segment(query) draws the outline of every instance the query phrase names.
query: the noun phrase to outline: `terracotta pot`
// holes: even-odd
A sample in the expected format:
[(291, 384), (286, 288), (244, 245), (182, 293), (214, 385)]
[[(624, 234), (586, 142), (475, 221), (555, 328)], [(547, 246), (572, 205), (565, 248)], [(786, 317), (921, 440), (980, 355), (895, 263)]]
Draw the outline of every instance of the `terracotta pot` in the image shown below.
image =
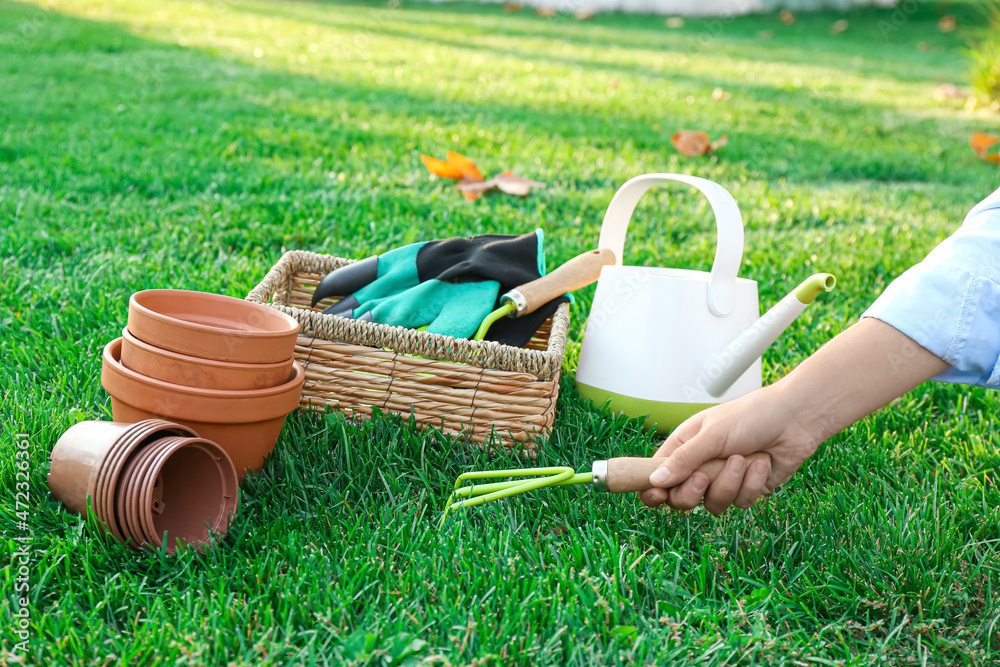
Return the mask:
[(178, 353), (151, 345), (137, 338), (126, 327), (122, 333), (121, 363), (127, 368), (148, 377), (179, 385), (214, 390), (251, 390), (272, 388), (290, 380), (294, 360), (291, 356), (282, 362), (270, 364), (244, 364), (204, 359)]
[(115, 443), (99, 471), (95, 504), (99, 515), (115, 537), (121, 541), (128, 542), (127, 536), (122, 531), (120, 518), (116, 513), (116, 491), (120, 484), (120, 476), (130, 459), (138, 451), (164, 437), (173, 436), (198, 437), (197, 433), (190, 428), (160, 419), (149, 419), (123, 420), (134, 421), (134, 429)]
[(96, 513), (101, 516), (96, 504), (98, 473), (112, 447), (121, 438), (136, 428), (136, 424), (96, 421), (83, 421), (72, 426), (60, 436), (50, 455), (51, 465), (47, 478), (52, 495), (74, 513), (86, 514), (88, 495)]
[(294, 319), (272, 308), (237, 298), (195, 291), (158, 289), (136, 292), (129, 299), (128, 329), (137, 338), (151, 345), (190, 356), (221, 361), (260, 364), (284, 362), (293, 356), (299, 325)]
[(273, 388), (248, 391), (205, 390), (168, 383), (141, 375), (123, 366), (120, 361), (121, 338), (111, 341), (103, 350), (102, 385), (112, 398), (112, 409), (115, 419), (126, 422), (159, 417), (190, 427), (203, 437), (219, 444), (231, 458), (241, 479), (248, 470), (259, 469), (276, 443), (286, 416), (298, 406), (305, 374), (298, 362), (293, 364), (293, 376), (288, 382)]

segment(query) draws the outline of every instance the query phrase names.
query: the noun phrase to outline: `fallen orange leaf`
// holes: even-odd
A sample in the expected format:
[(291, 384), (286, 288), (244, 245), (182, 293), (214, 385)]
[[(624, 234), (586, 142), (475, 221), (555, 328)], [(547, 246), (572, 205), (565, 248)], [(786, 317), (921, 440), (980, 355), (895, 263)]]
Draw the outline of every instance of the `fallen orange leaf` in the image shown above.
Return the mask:
[(473, 181), (480, 181), (484, 180), (483, 176), (475, 164), (469, 159), (464, 156), (453, 151), (449, 151), (447, 155), (447, 163), (460, 171), (463, 178)]
[(428, 170), (433, 174), (458, 181), (456, 187), (461, 191), (464, 198), (471, 201), (478, 200), (487, 192), (495, 188), (507, 194), (518, 196), (526, 196), (535, 188), (545, 187), (545, 184), (518, 176), (507, 170), (487, 181), (477, 167), (471, 160), (456, 152), (450, 150), (445, 161), (422, 154), (421, 159)]
[(996, 152), (994, 148), (997, 144), (1000, 144), (1000, 137), (980, 132), (973, 132), (970, 138), (970, 146), (979, 158), (995, 164), (1000, 164), (1000, 153)]
[(463, 177), (462, 171), (456, 167), (443, 160), (426, 155), (421, 155), (420, 158), (426, 168), (430, 173), (442, 178), (452, 179), (457, 180)]
[(556, 16), (556, 10), (552, 8), (548, 7), (537, 7), (536, 10), (536, 15), (547, 18)]
[(681, 130), (672, 135), (671, 140), (672, 145), (680, 152), (685, 155), (693, 157), (707, 155), (715, 150), (725, 145), (728, 141), (727, 135), (722, 135), (715, 142), (710, 141), (709, 135), (704, 131)]

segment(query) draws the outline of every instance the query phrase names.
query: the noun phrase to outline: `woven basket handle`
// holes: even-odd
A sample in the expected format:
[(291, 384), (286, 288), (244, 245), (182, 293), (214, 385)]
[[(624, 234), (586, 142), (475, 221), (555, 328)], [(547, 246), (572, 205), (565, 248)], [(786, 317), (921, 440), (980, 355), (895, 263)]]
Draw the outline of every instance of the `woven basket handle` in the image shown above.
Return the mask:
[(615, 255), (617, 264), (621, 266), (627, 228), (639, 200), (652, 186), (665, 181), (679, 181), (694, 186), (708, 198), (716, 218), (718, 241), (712, 269), (707, 298), (709, 310), (716, 316), (727, 316), (733, 309), (735, 294), (735, 282), (742, 259), (744, 241), (742, 216), (732, 195), (724, 188), (715, 182), (698, 177), (679, 174), (656, 173), (639, 176), (626, 182), (615, 194), (604, 217), (598, 248), (609, 248)]

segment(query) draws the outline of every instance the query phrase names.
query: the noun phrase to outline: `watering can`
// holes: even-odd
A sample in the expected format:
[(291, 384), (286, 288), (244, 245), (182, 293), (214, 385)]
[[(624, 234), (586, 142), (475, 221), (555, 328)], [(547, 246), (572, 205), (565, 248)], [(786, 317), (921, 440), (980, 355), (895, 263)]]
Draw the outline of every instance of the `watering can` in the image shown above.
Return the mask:
[[(600, 406), (610, 403), (611, 410), (635, 417), (647, 417), (646, 426), (662, 433), (674, 428), (690, 416), (713, 405), (741, 396), (762, 387), (762, 353), (820, 293), (832, 290), (837, 280), (830, 274), (814, 274), (760, 317), (757, 282), (737, 277), (743, 254), (743, 221), (734, 197), (719, 184), (699, 177), (675, 174), (647, 174), (630, 179), (616, 192), (605, 215), (598, 247), (612, 250), (617, 263), (603, 267), (589, 314), (575, 382), (581, 395)], [(716, 219), (718, 243), (711, 272), (666, 268), (621, 265), (628, 224), (640, 197), (651, 187), (664, 181), (679, 181), (695, 187), (708, 198)]]

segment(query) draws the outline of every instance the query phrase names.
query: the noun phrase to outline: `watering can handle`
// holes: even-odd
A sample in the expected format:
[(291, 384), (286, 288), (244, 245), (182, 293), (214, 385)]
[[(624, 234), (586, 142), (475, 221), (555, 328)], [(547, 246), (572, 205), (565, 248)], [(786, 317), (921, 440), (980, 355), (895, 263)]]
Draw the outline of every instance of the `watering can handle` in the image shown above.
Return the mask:
[(618, 265), (622, 264), (625, 237), (629, 223), (639, 200), (652, 186), (665, 181), (679, 181), (694, 186), (708, 198), (716, 218), (718, 241), (710, 279), (707, 300), (710, 311), (717, 316), (726, 316), (733, 310), (735, 295), (735, 284), (743, 253), (743, 222), (738, 206), (730, 193), (717, 183), (700, 177), (678, 174), (657, 173), (638, 176), (627, 181), (615, 194), (604, 217), (598, 247), (610, 249), (615, 255)]

